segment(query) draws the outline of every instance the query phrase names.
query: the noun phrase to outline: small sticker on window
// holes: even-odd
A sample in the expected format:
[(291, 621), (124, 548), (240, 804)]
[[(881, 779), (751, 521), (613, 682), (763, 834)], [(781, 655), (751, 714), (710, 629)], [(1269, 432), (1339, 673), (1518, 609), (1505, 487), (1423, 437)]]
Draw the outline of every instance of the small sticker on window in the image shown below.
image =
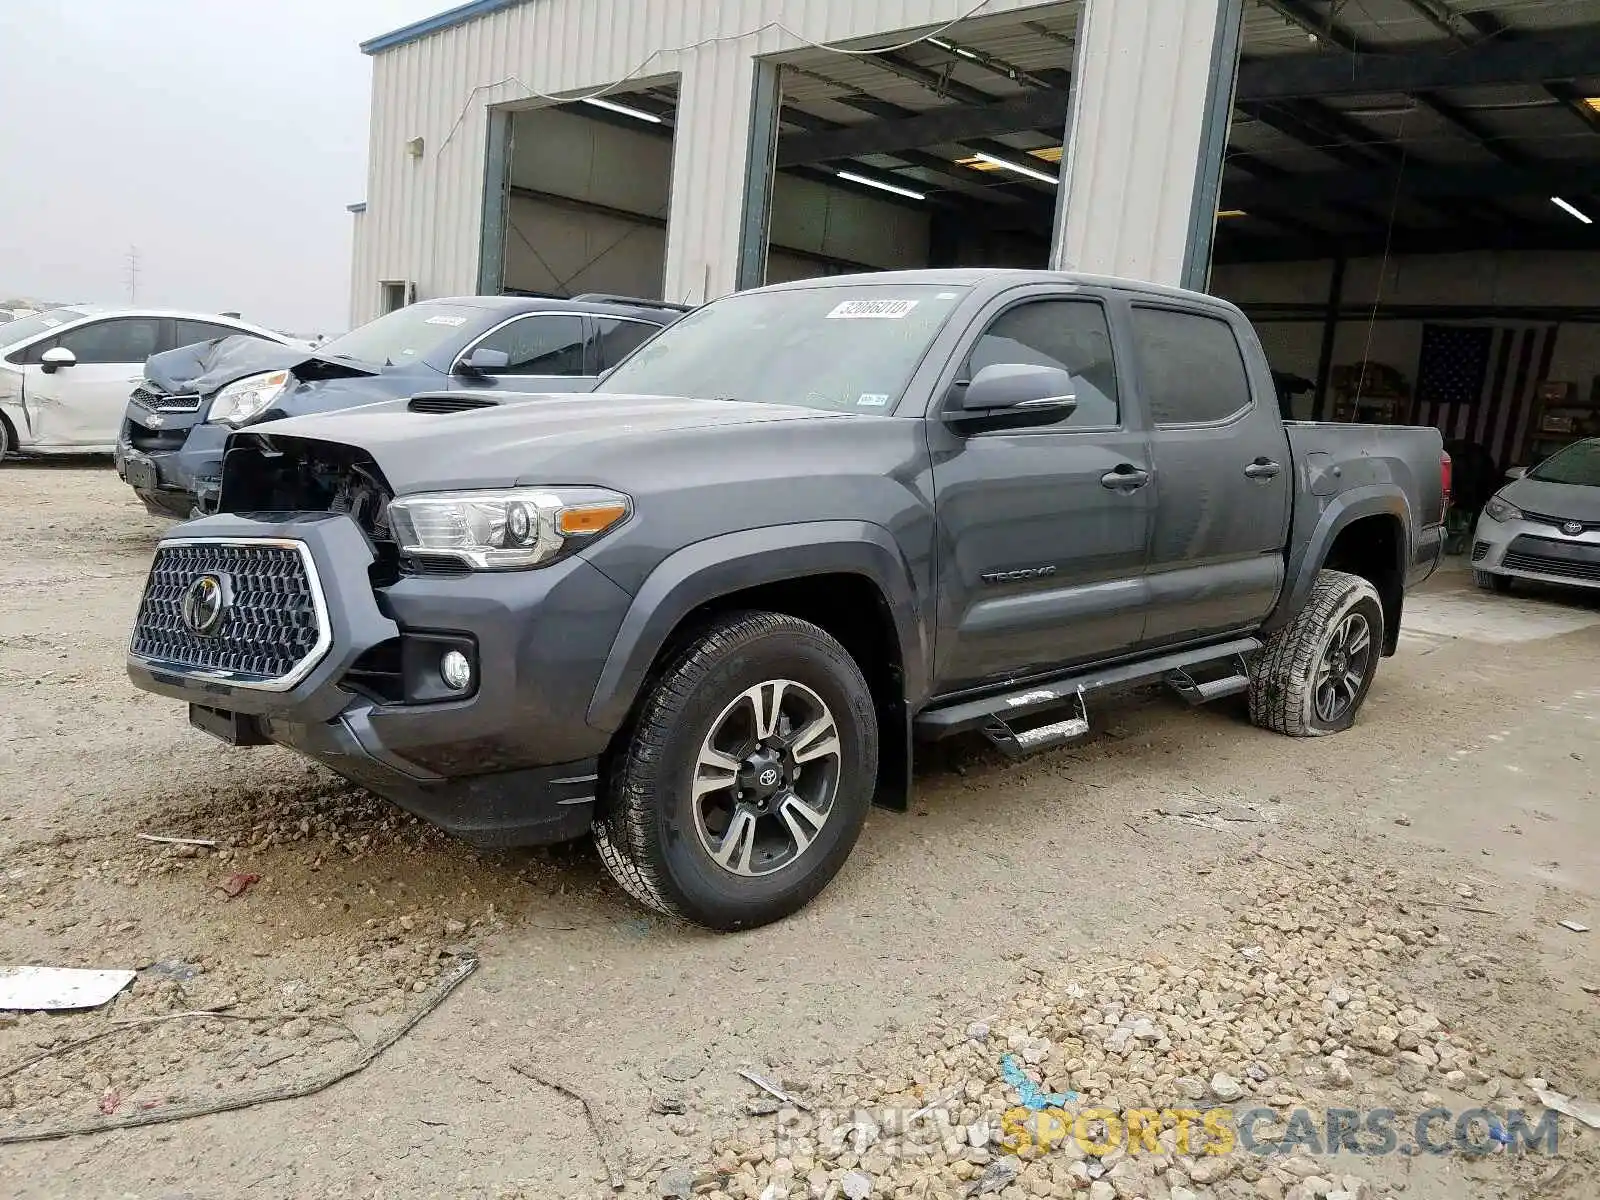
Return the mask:
[(903, 319), (915, 308), (918, 302), (914, 300), (852, 300), (840, 303), (827, 315), (827, 319)]
[(425, 323), (432, 325), (436, 325), (452, 327), (458, 327), (465, 324), (466, 318), (461, 316), (437, 315), (426, 318)]
[(936, 298), (942, 300), (957, 298), (958, 293), (952, 292), (937, 293)]
[(53, 328), (63, 323), (61, 319), (49, 317), (44, 317), (40, 319), (47, 328)]
[(886, 394), (861, 394), (856, 403), (858, 407), (870, 407), (879, 408), (888, 406), (890, 397)]

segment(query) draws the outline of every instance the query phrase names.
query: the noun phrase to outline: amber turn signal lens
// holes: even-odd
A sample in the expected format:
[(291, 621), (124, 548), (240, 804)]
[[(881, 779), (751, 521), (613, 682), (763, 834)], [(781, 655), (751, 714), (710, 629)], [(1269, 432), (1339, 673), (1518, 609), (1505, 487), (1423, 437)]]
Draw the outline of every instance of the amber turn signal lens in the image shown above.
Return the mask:
[(581, 536), (598, 534), (624, 518), (627, 513), (627, 506), (620, 502), (608, 502), (600, 504), (562, 509), (556, 516), (556, 529), (562, 536)]

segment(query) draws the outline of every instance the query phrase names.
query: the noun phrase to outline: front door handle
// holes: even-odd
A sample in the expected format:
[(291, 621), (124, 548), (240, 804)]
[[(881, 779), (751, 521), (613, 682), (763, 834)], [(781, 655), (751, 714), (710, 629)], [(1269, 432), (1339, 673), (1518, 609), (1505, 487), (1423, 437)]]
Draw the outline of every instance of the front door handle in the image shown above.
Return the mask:
[(1257, 458), (1244, 468), (1244, 474), (1251, 479), (1271, 479), (1277, 477), (1283, 469), (1280, 464), (1264, 457)]
[(1123, 463), (1101, 477), (1102, 486), (1112, 490), (1131, 491), (1142, 487), (1149, 482), (1150, 473), (1129, 463)]

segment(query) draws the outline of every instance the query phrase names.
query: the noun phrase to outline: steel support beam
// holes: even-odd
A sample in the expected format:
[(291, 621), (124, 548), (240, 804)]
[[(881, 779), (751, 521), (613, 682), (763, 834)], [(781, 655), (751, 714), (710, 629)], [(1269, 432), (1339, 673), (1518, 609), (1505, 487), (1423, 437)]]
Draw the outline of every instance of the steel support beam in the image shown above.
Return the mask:
[(1566, 80), (1600, 74), (1600, 27), (1482, 42), (1466, 49), (1455, 44), (1445, 49), (1395, 54), (1324, 53), (1261, 58), (1241, 64), (1238, 88), (1240, 100), (1274, 100), (1382, 93), (1397, 93)]
[(978, 105), (953, 106), (911, 116), (870, 121), (829, 132), (789, 134), (780, 139), (777, 161), (779, 167), (880, 154), (894, 154), (901, 150), (962, 142), (1026, 131), (1059, 131), (1064, 127), (1071, 96), (1068, 91), (1035, 91), (1013, 99)]
[(499, 295), (504, 285), (506, 235), (507, 231), (514, 122), (511, 111), (492, 106), (488, 111), (484, 183), (477, 281), (477, 292), (481, 295)]
[(755, 64), (748, 132), (748, 145), (737, 265), (736, 288), (742, 290), (763, 286), (765, 281), (781, 100), (781, 70), (778, 64), (759, 58)]
[(1391, 204), (1397, 195), (1402, 199), (1488, 199), (1530, 196), (1545, 198), (1553, 194), (1600, 191), (1600, 165), (1592, 164), (1512, 166), (1508, 165), (1463, 167), (1410, 165), (1403, 168), (1371, 165), (1365, 170), (1322, 172), (1256, 182), (1230, 183), (1223, 188), (1222, 207), (1252, 211), (1258, 207), (1299, 208), (1345, 203)]
[(1205, 105), (1182, 276), (1182, 285), (1197, 292), (1208, 289), (1222, 175), (1233, 109), (1233, 97), (1239, 59), (1244, 0), (1218, 0), (1211, 50), (1211, 69)]

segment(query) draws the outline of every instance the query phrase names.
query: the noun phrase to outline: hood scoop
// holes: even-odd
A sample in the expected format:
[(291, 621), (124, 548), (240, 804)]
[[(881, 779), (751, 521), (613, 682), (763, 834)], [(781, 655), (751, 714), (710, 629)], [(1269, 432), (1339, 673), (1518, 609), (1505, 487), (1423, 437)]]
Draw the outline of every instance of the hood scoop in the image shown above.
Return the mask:
[(498, 401), (488, 396), (459, 393), (420, 394), (410, 400), (407, 406), (408, 411), (417, 413), (440, 414), (488, 408), (498, 407)]

